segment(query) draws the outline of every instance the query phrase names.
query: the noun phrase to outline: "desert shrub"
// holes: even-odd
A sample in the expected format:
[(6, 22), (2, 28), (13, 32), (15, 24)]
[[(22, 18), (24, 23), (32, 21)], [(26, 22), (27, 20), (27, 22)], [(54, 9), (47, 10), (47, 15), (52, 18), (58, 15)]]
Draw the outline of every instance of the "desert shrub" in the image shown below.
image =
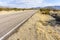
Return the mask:
[(43, 8), (39, 10), (43, 13), (41, 14), (49, 14), (50, 10), (51, 9), (47, 9)]
[(18, 11), (22, 9), (18, 8), (0, 8), (0, 11), (4, 11), (2, 10), (7, 11), (12, 11), (10, 10)]
[(0, 8), (0, 11), (2, 11), (2, 8)]

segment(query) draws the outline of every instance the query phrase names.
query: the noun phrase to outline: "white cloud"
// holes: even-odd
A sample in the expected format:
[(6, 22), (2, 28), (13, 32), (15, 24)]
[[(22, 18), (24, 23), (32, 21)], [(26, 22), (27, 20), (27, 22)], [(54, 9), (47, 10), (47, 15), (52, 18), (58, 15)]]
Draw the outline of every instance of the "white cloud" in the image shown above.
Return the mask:
[(47, 2), (47, 0), (0, 0), (0, 4), (1, 6), (5, 6), (18, 7), (23, 7), (21, 8), (26, 7), (36, 7), (43, 6), (41, 7), (46, 6), (51, 6), (56, 5), (60, 5), (60, 2), (54, 3)]
[(0, 2), (0, 5), (7, 6), (12, 6), (12, 5), (16, 7), (35, 7), (40, 5), (43, 1), (44, 0), (4, 0), (6, 1)]
[(8, 4), (4, 2), (0, 2), (0, 6), (4, 6)]
[[(33, 7), (40, 6), (40, 4), (45, 0), (15, 0), (13, 1), (17, 4), (13, 4), (16, 6), (25, 7)], [(20, 4), (20, 5), (19, 6), (19, 4)]]
[(17, 3), (22, 2), (33, 3), (40, 3), (44, 0), (15, 0)]
[[(60, 3), (44, 3), (44, 4), (42, 3), (43, 5), (41, 5), (43, 8), (44, 6), (59, 6), (60, 5)], [(45, 5), (43, 6), (43, 5)]]

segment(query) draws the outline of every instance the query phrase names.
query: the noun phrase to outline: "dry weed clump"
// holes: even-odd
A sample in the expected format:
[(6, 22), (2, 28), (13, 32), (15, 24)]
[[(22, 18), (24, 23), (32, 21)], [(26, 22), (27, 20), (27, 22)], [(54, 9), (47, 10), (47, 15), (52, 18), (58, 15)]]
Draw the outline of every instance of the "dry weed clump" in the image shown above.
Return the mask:
[[(37, 28), (37, 35), (38, 35), (38, 40), (60, 40), (60, 35), (59, 32), (57, 32), (58, 30), (57, 29), (54, 29), (54, 27), (50, 25), (46, 24), (46, 21), (49, 21), (49, 19), (54, 19), (48, 15), (40, 14), (40, 20), (36, 23), (36, 28)], [(45, 24), (46, 24), (46, 25)], [(56, 30), (57, 30), (57, 31)]]

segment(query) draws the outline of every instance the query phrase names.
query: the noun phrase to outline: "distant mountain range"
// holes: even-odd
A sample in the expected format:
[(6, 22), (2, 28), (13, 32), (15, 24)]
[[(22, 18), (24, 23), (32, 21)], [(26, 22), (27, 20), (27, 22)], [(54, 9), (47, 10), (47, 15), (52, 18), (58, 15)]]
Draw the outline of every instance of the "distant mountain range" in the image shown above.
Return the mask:
[(60, 6), (48, 6), (44, 7), (34, 7), (36, 8), (33, 7), (32, 9), (37, 9), (44, 8), (53, 9), (60, 10)]
[(42, 8), (46, 8), (53, 9), (60, 10), (60, 6), (47, 6)]

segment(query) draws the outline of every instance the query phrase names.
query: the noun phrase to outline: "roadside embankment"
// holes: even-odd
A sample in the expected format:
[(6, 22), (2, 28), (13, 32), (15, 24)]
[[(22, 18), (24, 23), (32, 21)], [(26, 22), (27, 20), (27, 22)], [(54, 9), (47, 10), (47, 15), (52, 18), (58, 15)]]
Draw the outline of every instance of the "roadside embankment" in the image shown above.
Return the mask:
[(52, 26), (47, 23), (47, 21), (54, 19), (54, 18), (51, 17), (51, 16), (43, 14), (42, 15), (40, 11), (36, 13), (28, 20), (27, 19), (27, 23), (26, 21), (19, 29), (18, 28), (16, 33), (15, 33), (6, 40), (60, 40), (60, 31), (59, 33), (60, 27), (55, 26), (55, 27)]

